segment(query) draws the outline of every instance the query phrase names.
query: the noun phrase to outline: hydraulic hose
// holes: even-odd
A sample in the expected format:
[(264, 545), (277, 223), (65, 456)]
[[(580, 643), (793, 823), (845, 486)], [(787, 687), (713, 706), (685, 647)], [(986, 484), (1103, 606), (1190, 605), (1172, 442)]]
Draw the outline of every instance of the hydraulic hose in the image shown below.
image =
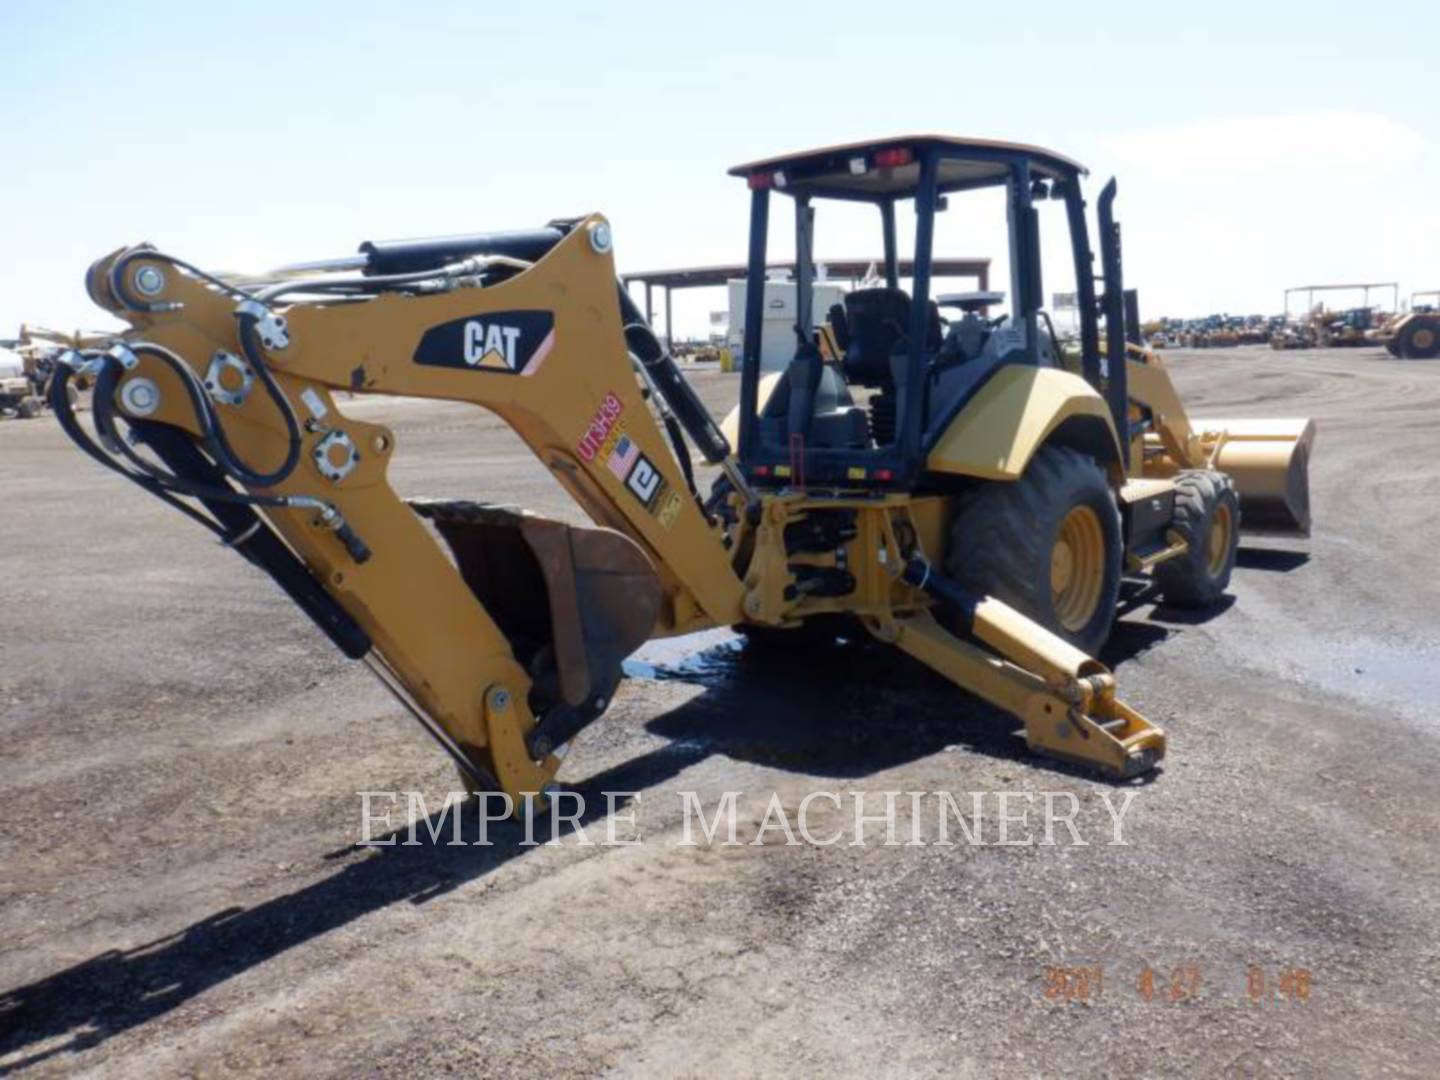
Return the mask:
[[(288, 497), (249, 494), (222, 487), (202, 485), (165, 471), (147, 461), (134, 451), (129, 440), (121, 435), (116, 426), (113, 396), (119, 380), (118, 364), (111, 362), (106, 364), (97, 377), (92, 402), (92, 413), (98, 433), (151, 480), (170, 493), (197, 498), (256, 506), (283, 507), (289, 505)], [(214, 444), (206, 439), (207, 448)], [(202, 417), (202, 428), (208, 426)]]
[(663, 347), (622, 284), (618, 289), (623, 330), (629, 351), (641, 361), (648, 376), (674, 412), (708, 463), (717, 464), (729, 457), (731, 449), (725, 437), (678, 368), (673, 359)]
[(349, 659), (361, 659), (371, 650), (371, 639), (353, 618), (328, 594), (316, 578), (256, 512), (251, 501), (230, 489), (227, 480), (219, 468), (206, 458), (185, 433), (168, 425), (140, 420), (137, 424), (139, 437), (195, 491), (210, 513), (224, 525), (228, 544), (254, 565), (265, 571)]
[[(135, 356), (151, 356), (163, 362), (174, 372), (184, 388), (200, 427), (201, 439), (210, 455), (236, 480), (249, 487), (271, 487), (285, 480), (297, 464), (302, 447), (299, 425), (285, 398), (264, 367), (247, 357), (260, 374), (262, 383), (274, 387), (273, 396), (287, 421), (289, 448), (285, 462), (273, 473), (258, 473), (246, 466), (231, 448), (211, 399), (192, 368), (168, 349), (149, 343), (139, 343), (133, 349)], [(101, 394), (98, 378), (93, 407), (98, 428), (103, 420), (109, 417), (113, 409), (110, 394)], [(109, 385), (112, 391), (118, 377), (113, 361), (107, 362), (99, 378), (110, 375)], [(102, 430), (102, 434), (113, 437), (112, 430)]]
[[(269, 575), (348, 658), (360, 659), (371, 650), (371, 640), (362, 628), (338, 604), (253, 509), (254, 505), (284, 505), (288, 501), (279, 497), (250, 496), (230, 489), (223, 474), (179, 431), (162, 424), (139, 422), (139, 436), (178, 472), (163, 472), (134, 453), (114, 428), (113, 400), (119, 362), (111, 357), (101, 357), (105, 362), (97, 379), (93, 405), (97, 427), (146, 473), (131, 472), (96, 445), (78, 421), (66, 391), (76, 369), (66, 362), (58, 363), (49, 387), (49, 403), (66, 435), (88, 456), (131, 481), (215, 534), (219, 539)], [(199, 497), (218, 523), (172, 496), (172, 490)], [(169, 478), (164, 484), (155, 475)]]
[(148, 246), (141, 246), (118, 259), (111, 269), (109, 279), (111, 290), (117, 300), (124, 306), (133, 311), (150, 312), (167, 309), (168, 304), (147, 302), (133, 296), (125, 282), (126, 271), (131, 263), (138, 259), (164, 262), (172, 266), (179, 268), (237, 299), (251, 299), (250, 294), (189, 263)]
[(353, 275), (338, 277), (302, 279), (278, 282), (258, 291), (253, 298), (262, 303), (270, 303), (284, 296), (299, 293), (314, 293), (364, 296), (404, 286), (483, 273), (488, 268), (497, 266), (518, 270), (528, 269), (533, 263), (507, 257), (496, 256), (492, 257), (476, 257), (428, 270), (384, 275)]
[[(102, 354), (92, 405), (96, 428), (104, 440), (136, 467), (128, 470), (90, 441), (68, 408), (56, 411), (68, 433), (87, 453), (210, 528), (215, 527), (169, 496), (176, 495), (197, 498), (213, 510), (213, 503), (266, 507), (316, 510), (322, 523), (331, 529), (357, 565), (368, 561), (372, 553), (367, 544), (329, 502), (310, 496), (265, 495), (233, 490), (228, 482), (206, 483), (162, 470), (138, 455), (116, 428), (113, 399), (121, 364), (114, 356)], [(204, 445), (213, 453), (220, 444), (214, 412), (192, 371), (182, 362), (158, 346), (141, 345), (136, 352), (157, 356), (176, 369), (195, 403)], [(215, 475), (223, 477), (231, 467), (222, 461), (215, 465)], [(165, 426), (145, 423), (147, 432)], [(64, 393), (63, 382), (58, 390), (51, 393)], [(126, 424), (139, 425), (125, 417)]]
[(163, 262), (186, 272), (242, 302), (242, 310), (237, 312), (238, 330), (242, 351), (280, 414), (287, 431), (287, 454), (279, 468), (266, 472), (252, 468), (235, 453), (215, 415), (208, 396), (198, 384), (198, 378), (188, 366), (158, 346), (148, 345), (141, 350), (164, 359), (185, 385), (206, 436), (208, 449), (234, 479), (248, 487), (272, 487), (284, 481), (296, 467), (302, 450), (300, 426), (293, 409), (266, 364), (254, 330), (259, 316), (243, 309), (257, 301), (251, 294), (180, 259), (147, 246), (133, 250), (117, 260), (110, 270), (109, 282), (112, 293), (122, 305), (132, 310), (146, 312), (166, 310), (172, 305), (164, 303), (148, 303), (134, 296), (127, 285), (128, 267), (138, 259)]
[(49, 403), (62, 429), (77, 447), (104, 467), (119, 474), (217, 535), (224, 541), (230, 539), (222, 527), (170, 494), (161, 483), (149, 476), (137, 474), (123, 467), (94, 443), (76, 418), (66, 390), (75, 371), (68, 364), (60, 363), (57, 367), (50, 384)]
[[(287, 431), (287, 454), (280, 467), (268, 473), (256, 472), (240, 461), (229, 445), (221, 425), (214, 424), (214, 432), (224, 467), (241, 483), (250, 487), (271, 487), (288, 478), (298, 462), (302, 449), (302, 438), (299, 423), (292, 406), (270, 371), (261, 350), (256, 329), (259, 317), (250, 311), (237, 311), (238, 334), (244, 356), (256, 373), (270, 398), (280, 412)], [(194, 372), (177, 360), (193, 376)]]

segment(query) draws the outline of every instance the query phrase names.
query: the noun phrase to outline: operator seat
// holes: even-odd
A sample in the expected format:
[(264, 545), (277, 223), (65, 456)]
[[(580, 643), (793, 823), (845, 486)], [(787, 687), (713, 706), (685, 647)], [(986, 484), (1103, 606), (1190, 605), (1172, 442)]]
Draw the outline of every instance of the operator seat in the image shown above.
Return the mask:
[[(881, 387), (892, 384), (894, 375), (892, 357), (902, 352), (909, 339), (912, 298), (899, 288), (880, 287), (849, 292), (845, 297), (846, 330), (843, 368), (847, 381), (870, 387)], [(943, 329), (938, 307), (933, 300), (928, 304), (925, 347), (928, 355), (939, 350), (943, 337)]]
[(844, 375), (849, 382), (870, 387), (889, 385), (892, 380), (891, 358), (908, 335), (911, 315), (911, 298), (904, 290), (881, 287), (852, 291), (844, 296), (848, 335), (848, 342), (843, 360)]
[[(883, 287), (853, 291), (845, 296), (848, 344), (843, 360), (843, 371), (847, 382), (879, 390), (869, 401), (869, 425), (872, 437), (878, 446), (892, 445), (908, 389), (906, 385), (913, 300), (903, 289)], [(943, 329), (938, 307), (932, 300), (927, 305), (923, 362), (927, 371), (942, 343)], [(914, 391), (924, 397), (927, 387), (924, 374)]]

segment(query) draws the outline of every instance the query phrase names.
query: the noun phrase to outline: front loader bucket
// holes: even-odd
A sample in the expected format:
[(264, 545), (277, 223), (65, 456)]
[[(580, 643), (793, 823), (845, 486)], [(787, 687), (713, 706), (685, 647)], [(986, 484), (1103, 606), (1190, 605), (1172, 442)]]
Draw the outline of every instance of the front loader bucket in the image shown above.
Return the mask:
[(1193, 429), (1202, 435), (1217, 434), (1221, 440), (1214, 466), (1233, 478), (1240, 498), (1242, 530), (1309, 536), (1311, 523), (1308, 466), (1311, 446), (1315, 435), (1315, 423), (1308, 419), (1263, 419), (1259, 420), (1192, 420)]
[(455, 500), (411, 500), (412, 509), (432, 522), (451, 549), (463, 579), (510, 642), (515, 655), (547, 698), (574, 706), (609, 698), (619, 680), (621, 662), (653, 633), (663, 594), (650, 558), (628, 537), (610, 529), (571, 526), (510, 507)]

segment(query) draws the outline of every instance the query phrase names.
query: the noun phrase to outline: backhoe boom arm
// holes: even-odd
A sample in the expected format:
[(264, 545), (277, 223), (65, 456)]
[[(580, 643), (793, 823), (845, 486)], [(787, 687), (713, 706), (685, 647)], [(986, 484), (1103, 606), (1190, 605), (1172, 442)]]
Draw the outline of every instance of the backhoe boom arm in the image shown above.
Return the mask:
[[(213, 499), (245, 501), (302, 564), (369, 641), (391, 687), (411, 699), (442, 740), (515, 797), (541, 792), (558, 766), (552, 743), (530, 742), (544, 713), (554, 712), (558, 731), (599, 713), (618, 679), (619, 658), (648, 637), (739, 620), (742, 588), (711, 524), (705, 519), (636, 379), (622, 324), (607, 224), (597, 215), (558, 231), (535, 262), (446, 251), (449, 272), (389, 264), (368, 278), (286, 277), (257, 291), (240, 289), (145, 247), (116, 253), (91, 268), (91, 296), (132, 325), (113, 354), (83, 361), (93, 369), (106, 367), (114, 398), (97, 405), (96, 422), (182, 431), (253, 480)], [(448, 518), (436, 525), (457, 556), (453, 563), (416, 512), (391, 488), (386, 472), (397, 442), (389, 428), (347, 416), (334, 396), (341, 391), (436, 398), (479, 405), (502, 417), (602, 529), (578, 530), (521, 514), (504, 522)], [(505, 582), (529, 569), (549, 588), (549, 604), (505, 596)], [(492, 538), (508, 529), (524, 543), (498, 549), (509, 561), (487, 571), (476, 535)], [(554, 652), (520, 645), (532, 627), (554, 631)], [(622, 590), (611, 572), (617, 560), (627, 568)]]

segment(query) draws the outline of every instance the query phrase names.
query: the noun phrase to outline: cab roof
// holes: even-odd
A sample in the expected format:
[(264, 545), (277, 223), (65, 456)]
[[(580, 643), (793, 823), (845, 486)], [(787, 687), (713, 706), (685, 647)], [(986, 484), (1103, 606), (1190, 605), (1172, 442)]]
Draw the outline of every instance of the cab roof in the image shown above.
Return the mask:
[(752, 188), (774, 187), (787, 193), (874, 200), (913, 196), (919, 184), (920, 160), (924, 152), (939, 151), (938, 181), (941, 192), (1003, 184), (1008, 174), (1009, 162), (1018, 157), (1028, 159), (1033, 172), (1042, 179), (1061, 179), (1089, 173), (1082, 164), (1046, 149), (1020, 143), (930, 134), (912, 134), (843, 144), (771, 157), (735, 166), (728, 174), (746, 178)]

